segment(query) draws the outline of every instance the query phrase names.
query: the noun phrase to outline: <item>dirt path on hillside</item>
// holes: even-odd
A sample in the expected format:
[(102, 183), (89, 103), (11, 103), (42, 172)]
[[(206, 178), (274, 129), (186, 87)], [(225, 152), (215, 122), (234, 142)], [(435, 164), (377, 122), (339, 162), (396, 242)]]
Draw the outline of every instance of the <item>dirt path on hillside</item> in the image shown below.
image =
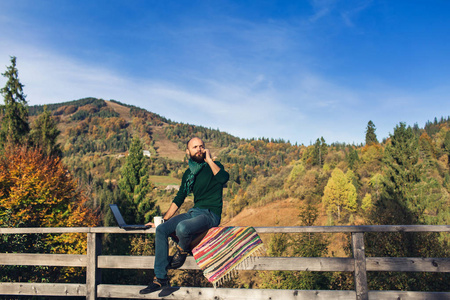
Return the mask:
[(169, 140), (166, 136), (164, 132), (164, 126), (151, 126), (152, 131), (153, 135), (153, 139), (155, 142), (155, 148), (157, 152), (160, 157), (166, 157), (177, 161), (181, 161), (185, 158), (185, 153), (183, 150), (179, 149), (177, 144)]
[(130, 108), (124, 106), (110, 101), (105, 100), (105, 103), (106, 101), (108, 107), (109, 107), (121, 115), (119, 116), (124, 119), (128, 122), (131, 122), (132, 119), (130, 115)]
[(299, 204), (298, 200), (286, 199), (284, 200), (276, 201), (260, 207), (247, 207), (236, 216), (222, 224), (222, 226), (251, 226), (255, 227), (276, 226), (298, 226), (300, 223), (298, 216), (299, 212)]

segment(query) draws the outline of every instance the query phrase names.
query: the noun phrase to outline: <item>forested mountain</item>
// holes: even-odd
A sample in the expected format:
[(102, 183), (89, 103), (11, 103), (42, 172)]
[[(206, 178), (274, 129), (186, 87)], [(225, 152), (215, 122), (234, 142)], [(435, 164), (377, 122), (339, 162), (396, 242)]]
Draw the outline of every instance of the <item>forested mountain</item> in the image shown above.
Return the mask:
[[(201, 136), (230, 173), (230, 181), (224, 198), (228, 205), (225, 217), (237, 215), (244, 207), (254, 203), (264, 203), (287, 198), (302, 200), (321, 205), (328, 215), (328, 223), (364, 222), (371, 207), (378, 201), (385, 190), (383, 185), (390, 168), (402, 168), (389, 164), (390, 159), (403, 166), (402, 155), (412, 155), (416, 161), (410, 167), (418, 167), (401, 176), (410, 177), (416, 172), (414, 179), (419, 186), (421, 197), (417, 196), (415, 206), (420, 208), (420, 220), (430, 224), (444, 224), (450, 219), (448, 207), (450, 182), (448, 157), (450, 153), (450, 120), (443, 118), (426, 123), (424, 130), (416, 124), (412, 127), (400, 123), (394, 130), (394, 134), (380, 145), (375, 134), (375, 125), (370, 121), (366, 129), (366, 144), (357, 146), (336, 143), (328, 145), (323, 138), (318, 138), (315, 144), (308, 146), (291, 144), (282, 140), (257, 139), (247, 140), (241, 139), (215, 129), (174, 122), (156, 114), (112, 100), (108, 101), (91, 98), (57, 104), (52, 104), (45, 106), (56, 121), (60, 134), (58, 139), (63, 155), (63, 161), (90, 192), (92, 208), (103, 207), (106, 199), (110, 198), (121, 175), (121, 170), (133, 137), (138, 137), (149, 156), (149, 176), (168, 176), (168, 182), (176, 183), (186, 167), (183, 152), (186, 140), (193, 136)], [(412, 153), (401, 153), (405, 151), (404, 145), (391, 143), (400, 134), (412, 148)], [(44, 106), (30, 106), (29, 111), (31, 121), (44, 111)], [(352, 200), (339, 198), (337, 193), (345, 191), (345, 183), (352, 191)], [(388, 157), (392, 151), (400, 157)], [(342, 186), (336, 186), (335, 181), (339, 181)], [(354, 202), (350, 206), (346, 201)], [(161, 177), (153, 177), (163, 181)]]
[[(394, 134), (380, 145), (375, 133), (375, 125), (370, 121), (366, 129), (366, 144), (358, 146), (335, 143), (329, 146), (323, 138), (318, 138), (315, 144), (308, 146), (291, 144), (282, 140), (255, 139), (249, 140), (241, 139), (215, 129), (174, 122), (151, 112), (112, 100), (108, 101), (92, 98), (45, 106), (53, 116), (61, 133), (58, 140), (63, 153), (63, 161), (88, 191), (92, 208), (99, 208), (106, 213), (105, 205), (118, 199), (117, 183), (121, 177), (121, 170), (133, 137), (138, 137), (149, 156), (149, 175), (163, 183), (177, 183), (186, 167), (183, 151), (186, 140), (193, 136), (202, 137), (231, 174), (225, 196), (226, 208), (224, 220), (235, 216), (244, 208), (254, 204), (260, 205), (288, 198), (317, 205), (320, 210), (327, 215), (327, 224), (367, 223), (372, 208), (382, 197), (394, 176), (413, 181), (413, 196), (403, 195), (417, 210), (417, 219), (426, 224), (447, 224), (450, 218), (449, 205), (450, 180), (448, 159), (450, 152), (450, 120), (442, 118), (427, 123), (423, 130), (416, 125), (412, 127), (400, 123), (394, 130)], [(172, 192), (164, 192), (165, 185), (154, 182), (159, 187), (153, 196), (159, 200), (170, 197)], [(31, 106), (29, 110), (31, 120), (44, 111), (44, 106)], [(404, 144), (393, 144), (397, 137), (411, 149), (407, 151)], [(413, 157), (413, 162), (406, 160), (404, 156)], [(409, 171), (402, 171), (406, 167)]]
[[(119, 183), (124, 176), (124, 167), (133, 137), (138, 137), (142, 144), (142, 150), (149, 150), (148, 171), (150, 188), (146, 197), (158, 203), (155, 209), (165, 210), (176, 192), (164, 187), (178, 183), (187, 165), (183, 153), (186, 141), (193, 136), (201, 136), (230, 173), (230, 179), (224, 196), (225, 204), (223, 223), (243, 225), (240, 214), (251, 208), (256, 214), (254, 226), (294, 225), (396, 224), (450, 224), (450, 179), (449, 166), (450, 144), (450, 118), (443, 118), (428, 122), (423, 129), (416, 124), (411, 127), (401, 123), (394, 128), (394, 133), (380, 144), (377, 137), (375, 123), (367, 122), (365, 145), (329, 144), (321, 137), (312, 145), (294, 145), (284, 140), (255, 139), (245, 140), (214, 129), (175, 122), (153, 113), (115, 101), (88, 98), (76, 101), (46, 106), (55, 119), (61, 132), (59, 139), (65, 163), (88, 193), (91, 207), (101, 212), (103, 225), (114, 225), (108, 213), (107, 203), (123, 201), (124, 195)], [(430, 255), (448, 255), (448, 235), (434, 235), (425, 239), (430, 243), (437, 243), (433, 247), (424, 249), (420, 247), (406, 249), (401, 245), (413, 243), (410, 237), (398, 237), (388, 243), (368, 237), (368, 242), (379, 246), (367, 251), (371, 255), (381, 255), (394, 245), (403, 249), (401, 253), (406, 257), (420, 253)], [(303, 241), (312, 246), (310, 255), (330, 255), (343, 254), (346, 242), (330, 237), (315, 242)], [(276, 219), (268, 217), (264, 207), (274, 203), (285, 203), (286, 200), (293, 206), (289, 215), (278, 215)], [(291, 245), (277, 255), (306, 255), (299, 250), (300, 241), (289, 238), (284, 241), (269, 241), (269, 245)], [(394, 284), (426, 289), (419, 278), (399, 278)], [(304, 284), (306, 274), (291, 274), (283, 281)], [(318, 276), (310, 288), (317, 287), (318, 283), (331, 285), (337, 278)], [(273, 287), (273, 278), (281, 274), (273, 274), (259, 279), (262, 286)], [(44, 111), (42, 107), (30, 107), (31, 120)], [(380, 285), (386, 275), (373, 276), (373, 283)], [(420, 238), (414, 237), (414, 243), (425, 243)], [(135, 247), (143, 241), (130, 241)], [(143, 219), (130, 221), (148, 221), (142, 211)], [(136, 213), (128, 210), (128, 219)], [(141, 211), (137, 206), (130, 206), (136, 211)], [(192, 204), (188, 200), (185, 209)]]
[[(5, 102), (0, 108), (0, 227), (70, 226), (116, 226), (108, 207), (111, 202), (119, 205), (128, 223), (145, 223), (168, 208), (187, 164), (184, 154), (185, 144), (192, 136), (199, 136), (231, 175), (225, 191), (222, 224), (244, 226), (294, 226), (368, 224), (450, 224), (450, 117), (427, 122), (423, 128), (400, 123), (394, 129), (392, 134), (380, 143), (376, 135), (376, 126), (370, 119), (365, 129), (365, 145), (329, 144), (320, 136), (313, 145), (293, 145), (285, 140), (242, 139), (216, 129), (174, 122), (149, 111), (112, 100), (89, 98), (42, 106), (28, 106), (16, 66), (16, 57), (11, 57), (11, 64), (2, 75), (7, 77), (7, 84), (0, 90)], [(449, 234), (427, 233), (400, 233), (366, 234), (366, 254), (370, 256), (433, 257), (449, 257)], [(231, 286), (300, 289), (353, 289), (348, 273), (294, 272), (253, 272), (252, 276), (232, 281)], [(349, 237), (344, 235), (299, 234), (264, 236), (268, 256), (348, 256)], [(49, 235), (3, 235), (0, 244), (0, 252), (84, 253), (87, 242), (78, 236), (67, 234)], [(431, 290), (436, 291), (448, 290), (449, 274), (439, 273), (392, 274), (388, 272), (372, 272), (368, 274), (369, 289)], [(79, 269), (3, 266), (0, 281), (70, 281), (84, 275)], [(153, 236), (145, 235), (105, 235), (103, 250), (106, 254), (148, 255), (154, 252)], [(103, 282), (145, 284), (153, 274), (146, 271), (124, 270), (103, 270)], [(204, 277), (197, 271), (174, 271), (173, 285), (191, 286), (194, 282), (205, 284)], [(194, 203), (188, 198), (180, 211), (188, 210)]]
[[(253, 226), (296, 225), (390, 224), (448, 224), (450, 219), (450, 179), (449, 166), (450, 144), (450, 118), (443, 118), (428, 122), (422, 130), (417, 124), (412, 127), (400, 123), (389, 138), (380, 143), (377, 138), (375, 125), (370, 121), (366, 129), (366, 141), (365, 145), (329, 144), (321, 137), (312, 145), (294, 145), (285, 140), (253, 139), (242, 139), (215, 129), (175, 122), (151, 112), (113, 100), (87, 98), (63, 103), (29, 107), (30, 124), (37, 121), (44, 113), (50, 114), (59, 132), (57, 144), (61, 151), (62, 163), (68, 167), (87, 199), (86, 203), (99, 217), (99, 225), (116, 226), (108, 210), (108, 203), (120, 203), (129, 222), (148, 222), (154, 214), (166, 210), (176, 191), (165, 187), (178, 184), (187, 165), (184, 153), (185, 142), (192, 136), (201, 136), (230, 173), (230, 179), (225, 190), (223, 224), (248, 225), (239, 217), (251, 208), (256, 214), (245, 221), (255, 220)], [(339, 243), (343, 247), (339, 251), (329, 237), (315, 241), (273, 237), (269, 242), (269, 253), (276, 255), (305, 255), (300, 250), (300, 240), (317, 250), (309, 255), (335, 255), (344, 251), (345, 239)], [(109, 236), (104, 245), (130, 244), (122, 249), (111, 247), (113, 253), (128, 253), (139, 254), (152, 252), (151, 240), (132, 237), (124, 243)], [(274, 277), (281, 276), (287, 282), (305, 282), (304, 274), (283, 274), (262, 275), (257, 284), (271, 288)], [(432, 239), (438, 244), (431, 249), (406, 249), (404, 253), (439, 251), (439, 255), (448, 255), (448, 236), (434, 235)], [(288, 214), (270, 218), (265, 208), (273, 203), (288, 203), (292, 206)], [(337, 280), (345, 280), (342, 275), (313, 277), (311, 288), (330, 286)], [(131, 170), (126, 167), (132, 159), (140, 165), (135, 177), (140, 189), (127, 188)], [(403, 280), (416, 288), (411, 282), (419, 282), (410, 278)], [(188, 201), (183, 209), (188, 209), (192, 202)], [(291, 245), (280, 250), (279, 244)], [(376, 253), (389, 250), (377, 248)], [(380, 278), (374, 278), (372, 282), (379, 282)], [(380, 242), (369, 239), (369, 243)]]

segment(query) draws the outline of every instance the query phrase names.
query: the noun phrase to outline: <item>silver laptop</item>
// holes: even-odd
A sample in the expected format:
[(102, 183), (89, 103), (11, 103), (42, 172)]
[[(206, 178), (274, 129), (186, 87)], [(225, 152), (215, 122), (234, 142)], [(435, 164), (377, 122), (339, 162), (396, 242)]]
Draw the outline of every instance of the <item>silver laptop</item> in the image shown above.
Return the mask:
[(142, 225), (132, 225), (126, 224), (126, 223), (123, 218), (117, 205), (115, 204), (111, 204), (109, 205), (118, 224), (121, 229), (130, 230), (144, 230), (149, 228), (152, 226)]

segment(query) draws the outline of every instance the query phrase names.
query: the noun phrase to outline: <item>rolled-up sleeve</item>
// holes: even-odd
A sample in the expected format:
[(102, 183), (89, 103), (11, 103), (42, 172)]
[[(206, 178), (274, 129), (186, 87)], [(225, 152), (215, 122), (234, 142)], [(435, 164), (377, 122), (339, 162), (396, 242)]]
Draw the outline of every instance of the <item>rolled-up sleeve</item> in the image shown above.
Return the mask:
[(187, 179), (186, 172), (183, 176), (179, 191), (178, 190), (177, 194), (172, 202), (174, 203), (179, 207), (183, 204), (186, 197), (187, 197), (187, 193), (185, 187), (186, 177)]
[(224, 184), (229, 180), (229, 174), (228, 172), (224, 170), (224, 166), (220, 163), (219, 162), (215, 162), (220, 168), (220, 170), (214, 177), (219, 183)]

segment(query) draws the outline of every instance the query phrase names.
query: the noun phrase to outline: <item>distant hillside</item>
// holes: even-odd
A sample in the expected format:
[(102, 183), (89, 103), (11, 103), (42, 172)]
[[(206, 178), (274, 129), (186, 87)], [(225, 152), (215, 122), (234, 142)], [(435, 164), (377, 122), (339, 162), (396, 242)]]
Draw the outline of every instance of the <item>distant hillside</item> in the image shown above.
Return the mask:
[[(186, 141), (193, 136), (201, 136), (230, 173), (230, 179), (225, 190), (224, 222), (248, 224), (239, 214), (247, 207), (246, 214), (253, 211), (258, 220), (269, 225), (283, 224), (287, 220), (298, 220), (298, 211), (289, 208), (281, 214), (273, 214), (270, 219), (259, 216), (258, 210), (269, 212), (271, 203), (282, 201), (301, 208), (307, 203), (312, 203), (319, 210), (320, 216), (317, 220), (317, 225), (366, 223), (370, 215), (364, 208), (369, 198), (371, 205), (375, 204), (382, 194), (380, 183), (385, 173), (385, 149), (390, 143), (390, 139), (371, 145), (359, 146), (335, 143), (330, 145), (318, 137), (316, 143), (308, 147), (290, 144), (282, 140), (257, 139), (245, 140), (215, 129), (174, 122), (149, 111), (113, 100), (108, 101), (94, 98), (86, 98), (47, 106), (57, 121), (61, 132), (59, 141), (64, 153), (64, 161), (86, 189), (90, 192), (92, 206), (105, 210), (105, 205), (117, 196), (117, 181), (132, 137), (138, 135), (150, 154), (150, 171), (153, 178), (168, 178), (162, 182), (178, 182), (186, 167), (184, 151)], [(450, 221), (450, 211), (441, 207), (450, 207), (450, 181), (448, 157), (450, 153), (450, 119), (441, 118), (427, 123), (423, 130), (415, 124), (411, 129), (417, 139), (418, 159), (425, 167), (423, 188), (430, 194), (424, 200), (423, 221), (432, 224), (442, 224)], [(339, 168), (350, 180), (356, 191), (356, 211), (347, 211), (343, 207), (343, 217), (338, 220), (330, 214), (323, 201), (324, 191), (332, 176), (332, 170)], [(158, 184), (158, 193), (154, 195), (165, 208), (173, 196), (173, 191), (164, 191), (165, 185)], [(45, 106), (30, 106), (29, 111), (32, 119), (43, 111)], [(290, 211), (290, 216), (283, 216)], [(295, 225), (299, 222), (289, 221)]]
[[(108, 101), (95, 98), (86, 98), (82, 99), (49, 105), (29, 106), (30, 122), (46, 109), (51, 112), (57, 122), (60, 135), (58, 140), (63, 151), (63, 161), (72, 171), (84, 188), (90, 191), (91, 205), (104, 211), (107, 203), (118, 197), (116, 184), (120, 176), (120, 171), (123, 164), (133, 136), (138, 136), (144, 145), (144, 149), (149, 151), (151, 175), (168, 177), (167, 182), (178, 182), (186, 166), (184, 162), (185, 156), (185, 142), (193, 136), (198, 136), (205, 140), (214, 155), (218, 156), (220, 151), (231, 145), (240, 143), (241, 139), (215, 129), (174, 122), (149, 111), (113, 100)], [(164, 186), (158, 185), (163, 190)]]
[[(328, 144), (321, 136), (311, 146), (293, 145), (283, 140), (255, 139), (241, 139), (215, 129), (176, 122), (149, 111), (112, 100), (86, 98), (47, 106), (56, 120), (60, 131), (59, 142), (63, 151), (63, 162), (79, 182), (79, 186), (89, 197), (89, 205), (101, 214), (103, 226), (116, 226), (115, 222), (108, 215), (108, 204), (122, 201), (118, 183), (132, 138), (138, 136), (150, 155), (148, 159), (151, 187), (148, 197), (155, 200), (161, 211), (167, 210), (176, 192), (173, 186), (179, 185), (187, 165), (184, 153), (185, 143), (192, 136), (200, 136), (231, 175), (224, 191), (224, 206), (221, 224), (227, 226), (292, 226), (370, 224), (450, 224), (450, 117), (427, 122), (424, 128), (398, 123), (389, 139), (378, 142), (375, 131), (375, 124), (368, 122), (365, 145), (351, 145), (343, 143)], [(366, 235), (366, 256), (382, 257), (398, 255), (404, 257), (447, 257), (450, 253), (450, 238), (448, 234), (432, 233), (425, 235), (397, 234), (399, 235)], [(269, 253), (277, 253), (281, 256), (348, 256), (349, 234), (287, 234), (279, 235), (261, 234)], [(239, 278), (238, 286), (249, 286), (249, 282), (261, 282), (265, 279), (253, 279), (255, 272), (247, 278)], [(425, 282), (426, 288), (436, 279), (417, 277), (413, 273), (411, 282)], [(30, 111), (31, 120), (44, 111), (44, 106), (32, 106)], [(193, 206), (193, 199), (189, 195), (181, 209), (182, 213)], [(346, 276), (338, 274), (332, 281), (341, 287)], [(391, 275), (382, 274), (380, 279), (370, 281), (384, 284)], [(270, 277), (267, 282), (274, 282)]]
[[(239, 141), (239, 139), (223, 132), (200, 126), (195, 126), (173, 122), (159, 115), (131, 105), (124, 104), (114, 100), (109, 101), (93, 98), (85, 98), (77, 100), (54, 104), (31, 106), (29, 108), (30, 117), (32, 118), (43, 112), (45, 106), (58, 121), (58, 126), (61, 131), (61, 144), (66, 151), (66, 156), (82, 151), (86, 153), (99, 151), (112, 153), (125, 152), (128, 148), (130, 137), (136, 134), (141, 138), (149, 150), (156, 155), (178, 160), (182, 160), (184, 156), (182, 150), (187, 139), (194, 135), (200, 136), (216, 150), (220, 149), (223, 145)], [(164, 147), (164, 151), (157, 151)], [(81, 134), (83, 138), (78, 138)]]

